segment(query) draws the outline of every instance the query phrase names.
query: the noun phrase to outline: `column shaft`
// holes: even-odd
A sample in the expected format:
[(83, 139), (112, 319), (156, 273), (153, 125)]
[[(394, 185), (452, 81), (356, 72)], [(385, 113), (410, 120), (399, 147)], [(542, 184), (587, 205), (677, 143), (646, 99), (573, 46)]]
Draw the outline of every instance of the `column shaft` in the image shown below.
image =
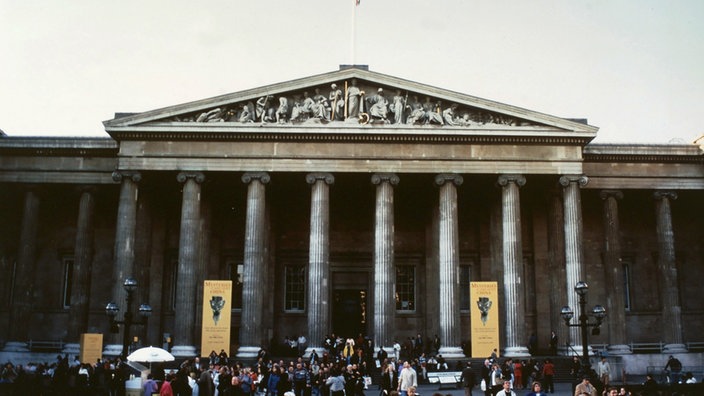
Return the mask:
[(92, 188), (85, 188), (81, 190), (77, 223), (77, 231), (75, 241), (73, 273), (68, 325), (68, 342), (73, 343), (79, 343), (81, 334), (87, 332), (90, 295), (90, 280), (92, 267), (93, 247), (93, 237), (94, 227), (93, 223), (95, 207), (94, 193)]
[[(568, 305), (576, 311), (578, 310), (578, 297), (573, 288), (580, 281), (585, 280), (586, 273), (583, 261), (583, 248), (582, 244), (583, 232), (581, 205), (581, 198), (580, 187), (585, 186), (588, 182), (587, 176), (561, 176), (560, 183), (563, 187), (565, 250), (566, 282), (566, 292)], [(577, 326), (570, 328), (570, 340), (575, 351), (582, 356), (582, 340), (580, 330)]]
[[(550, 320), (551, 332), (555, 333), (557, 337), (556, 351), (559, 350), (563, 353), (566, 352), (564, 346), (566, 341), (569, 341), (569, 328), (564, 323), (560, 316), (561, 309), (567, 299), (566, 273), (565, 262), (565, 236), (564, 209), (562, 197), (556, 186), (550, 193), (548, 205), (548, 234), (549, 260), (548, 267), (550, 275)], [(550, 337), (545, 338), (547, 346), (549, 343)]]
[[(113, 273), (112, 278), (112, 299), (120, 308), (116, 320), (124, 320), (122, 316), (126, 310), (125, 302), (128, 295), (123, 286), (124, 280), (133, 276), (135, 253), (134, 245), (135, 241), (137, 204), (139, 193), (138, 184), (141, 180), (141, 174), (137, 172), (115, 171), (112, 176), (114, 181), (121, 181), (121, 186), (116, 226)], [(107, 337), (110, 341), (106, 342), (105, 355), (120, 355), (122, 351), (122, 337), (118, 334), (112, 334)], [(120, 326), (121, 331), (125, 331), (124, 326)]]
[(374, 268), (374, 346), (392, 351), (395, 322), (395, 301), (394, 297), (395, 289), (394, 242), (394, 193), (393, 186), (399, 184), (399, 177), (394, 174), (374, 174), (371, 180), (376, 186), (375, 233)]
[(9, 351), (26, 350), (25, 344), (31, 321), (31, 312), (34, 300), (36, 257), (36, 249), (39, 213), (40, 199), (37, 193), (32, 187), (25, 191), (22, 221), (17, 257), (15, 281), (14, 283), (9, 332), (9, 340), (3, 349)]
[(609, 316), (608, 323), (610, 341), (608, 349), (610, 354), (622, 355), (632, 353), (627, 345), (625, 319), (625, 303), (623, 285), (623, 271), (621, 259), (620, 228), (618, 212), (618, 200), (623, 199), (623, 192), (614, 190), (604, 190), (600, 192), (600, 196), (604, 202), (603, 207), (603, 218), (605, 238), (604, 257), (605, 280), (607, 292), (606, 297), (606, 308)]
[(677, 265), (675, 255), (674, 237), (670, 201), (677, 198), (677, 194), (673, 192), (658, 191), (653, 194), (656, 201), (656, 226), (658, 245), (658, 266), (662, 283), (662, 338), (665, 344), (663, 353), (686, 353), (686, 347), (683, 342), (682, 329), (681, 306), (679, 299)]
[(200, 266), (198, 262), (199, 252), (199, 240), (201, 193), (201, 184), (205, 179), (204, 175), (198, 172), (188, 173), (182, 172), (177, 175), (177, 181), (183, 183), (182, 192), (182, 200), (177, 278), (175, 308), (177, 319), (174, 323), (174, 329), (172, 355), (193, 357), (196, 351), (195, 342), (195, 332), (196, 292), (197, 270)]
[(329, 186), (334, 183), (334, 176), (328, 173), (313, 173), (306, 175), (306, 182), (311, 185), (311, 207), (309, 257), (306, 310), (308, 314), (308, 344), (306, 353), (310, 353), (311, 349), (320, 349), (330, 323), (330, 306), (329, 301), (330, 297), (329, 264), (329, 228), (330, 224), (329, 213), (330, 206), (329, 197)]
[(242, 311), (240, 334), (240, 345), (237, 355), (239, 357), (254, 357), (263, 344), (264, 335), (262, 329), (264, 300), (265, 270), (267, 253), (266, 244), (266, 186), (270, 181), (269, 173), (262, 172), (247, 172), (242, 177), (242, 182), (248, 184), (243, 272)]
[(523, 277), (523, 266), (520, 205), (520, 195), (519, 188), (524, 185), (526, 181), (524, 177), (519, 175), (503, 175), (498, 178), (498, 183), (502, 188), (503, 272), (504, 282), (504, 304), (506, 308), (505, 335), (505, 343), (504, 354), (509, 357), (515, 357), (530, 356), (525, 345), (526, 340), (525, 331), (525, 309), (524, 305), (525, 293), (525, 285)]
[(462, 184), (463, 180), (460, 175), (452, 174), (440, 174), (435, 177), (435, 182), (439, 187), (439, 255), (438, 259), (439, 265), (439, 334), (441, 341), (441, 347), (439, 353), (446, 357), (464, 357), (461, 347), (461, 334), (459, 310), (459, 280), (457, 275), (459, 271), (459, 246), (458, 223), (457, 192), (456, 187)]

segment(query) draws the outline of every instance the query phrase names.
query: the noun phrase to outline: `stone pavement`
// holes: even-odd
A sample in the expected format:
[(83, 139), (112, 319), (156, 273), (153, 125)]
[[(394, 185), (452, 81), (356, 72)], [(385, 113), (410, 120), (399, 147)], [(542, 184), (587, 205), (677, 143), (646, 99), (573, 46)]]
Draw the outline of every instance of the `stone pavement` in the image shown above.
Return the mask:
[[(445, 396), (464, 396), (465, 394), (463, 388), (452, 388), (445, 386), (440, 390), (438, 384), (423, 384), (418, 386), (417, 393), (421, 396), (432, 396), (435, 392)], [(574, 392), (570, 383), (555, 383), (555, 392), (551, 395), (562, 396), (573, 396)], [(377, 385), (373, 384), (365, 392), (365, 396), (379, 396), (380, 392)], [(479, 389), (477, 385), (472, 392), (472, 396), (483, 396), (484, 392)], [(531, 391), (527, 390), (514, 390), (517, 396), (526, 395)]]

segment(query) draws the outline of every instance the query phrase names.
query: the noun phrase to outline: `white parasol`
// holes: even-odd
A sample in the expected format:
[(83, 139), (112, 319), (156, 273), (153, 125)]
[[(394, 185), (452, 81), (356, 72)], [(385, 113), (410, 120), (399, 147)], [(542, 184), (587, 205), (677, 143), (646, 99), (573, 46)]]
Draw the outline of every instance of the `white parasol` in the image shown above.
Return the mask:
[(161, 362), (174, 361), (175, 357), (167, 351), (161, 348), (149, 346), (142, 348), (136, 350), (126, 357), (128, 361), (141, 362)]

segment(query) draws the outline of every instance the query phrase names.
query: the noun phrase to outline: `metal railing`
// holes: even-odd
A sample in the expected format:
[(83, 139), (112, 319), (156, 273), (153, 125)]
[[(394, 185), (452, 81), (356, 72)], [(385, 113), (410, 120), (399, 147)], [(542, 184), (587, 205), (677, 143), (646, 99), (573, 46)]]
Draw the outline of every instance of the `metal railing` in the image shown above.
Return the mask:
[(61, 340), (27, 340), (27, 346), (30, 351), (56, 351), (61, 352), (66, 344)]

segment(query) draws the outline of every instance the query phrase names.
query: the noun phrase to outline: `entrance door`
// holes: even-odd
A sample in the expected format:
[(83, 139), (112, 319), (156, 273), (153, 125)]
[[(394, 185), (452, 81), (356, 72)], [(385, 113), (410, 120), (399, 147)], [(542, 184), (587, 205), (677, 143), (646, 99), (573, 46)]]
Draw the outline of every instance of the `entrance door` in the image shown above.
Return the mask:
[(339, 336), (356, 338), (361, 333), (366, 334), (366, 319), (367, 313), (366, 290), (358, 289), (350, 289), (348, 290), (335, 290), (333, 293), (332, 318), (332, 328), (334, 333)]

